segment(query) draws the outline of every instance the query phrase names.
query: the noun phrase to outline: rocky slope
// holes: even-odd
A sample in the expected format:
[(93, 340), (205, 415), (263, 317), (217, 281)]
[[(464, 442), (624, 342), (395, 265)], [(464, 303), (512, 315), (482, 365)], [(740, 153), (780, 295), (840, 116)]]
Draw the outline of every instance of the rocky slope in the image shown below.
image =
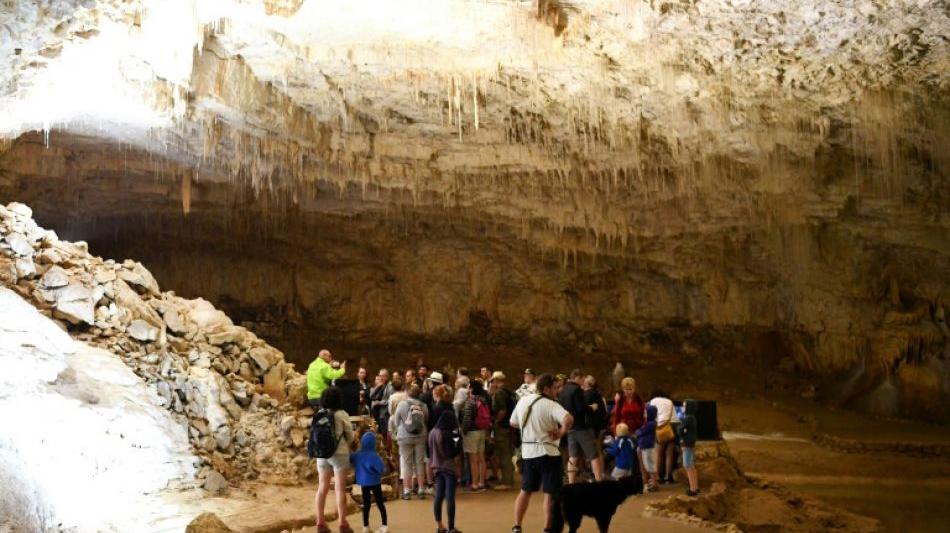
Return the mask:
[(71, 243), (59, 239), (55, 233), (38, 227), (31, 217), (31, 209), (21, 203), (0, 207), (0, 282), (25, 298), (77, 339), (112, 352), (146, 383), (156, 403), (174, 415), (204, 466), (197, 475), (207, 489), (216, 491), (225, 488), (228, 480), (258, 479), (274, 483), (295, 483), (313, 474), (313, 463), (302, 453), (309, 421), (305, 407), (305, 380), (285, 362), (281, 353), (229, 319), (205, 300), (187, 300), (161, 290), (149, 271), (139, 263), (128, 261), (118, 263), (90, 255), (84, 242)]

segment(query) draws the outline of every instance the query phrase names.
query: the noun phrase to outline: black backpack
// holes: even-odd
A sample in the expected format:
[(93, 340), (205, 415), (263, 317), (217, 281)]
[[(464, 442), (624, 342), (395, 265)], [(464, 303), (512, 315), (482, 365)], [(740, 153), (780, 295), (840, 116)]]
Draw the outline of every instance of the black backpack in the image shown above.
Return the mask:
[(309, 441), (307, 447), (309, 457), (326, 459), (335, 455), (339, 440), (335, 431), (335, 421), (334, 412), (328, 409), (322, 408), (314, 414), (312, 421)]
[(451, 431), (441, 430), (442, 436), (442, 452), (446, 459), (452, 459), (461, 455), (463, 446), (463, 440), (460, 432), (457, 428)]

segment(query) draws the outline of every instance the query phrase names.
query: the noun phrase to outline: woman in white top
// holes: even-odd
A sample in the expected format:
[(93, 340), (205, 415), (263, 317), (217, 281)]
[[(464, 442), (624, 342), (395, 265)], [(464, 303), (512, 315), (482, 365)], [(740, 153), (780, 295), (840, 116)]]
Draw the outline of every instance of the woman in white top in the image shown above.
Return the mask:
[(346, 492), (347, 472), (349, 468), (350, 443), (354, 441), (354, 433), (347, 413), (342, 409), (343, 397), (339, 388), (332, 386), (325, 389), (321, 397), (321, 405), (333, 413), (335, 428), (334, 432), (339, 440), (336, 452), (332, 457), (324, 459), (318, 457), (317, 464), (319, 483), (316, 501), (317, 509), (317, 533), (329, 533), (330, 530), (326, 523), (324, 509), (330, 486), (331, 477), (334, 477), (336, 502), (338, 514), (340, 518), (340, 533), (349, 533), (353, 532), (346, 520), (347, 509), (346, 502)]
[[(658, 389), (653, 392), (653, 398), (647, 403), (657, 408), (657, 432), (659, 436), (662, 432), (664, 427), (678, 422), (676, 416), (673, 402), (669, 399), (664, 391)], [(656, 457), (661, 483), (671, 483), (675, 448), (675, 439), (664, 442), (656, 441)], [(675, 436), (675, 429), (673, 432)]]

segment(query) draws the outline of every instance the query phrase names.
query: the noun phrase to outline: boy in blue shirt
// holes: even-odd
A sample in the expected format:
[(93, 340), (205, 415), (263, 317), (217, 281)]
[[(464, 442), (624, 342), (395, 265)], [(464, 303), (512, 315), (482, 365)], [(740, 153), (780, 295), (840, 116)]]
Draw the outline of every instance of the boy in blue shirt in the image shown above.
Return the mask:
[(619, 423), (616, 427), (617, 438), (612, 442), (605, 452), (615, 458), (615, 466), (611, 474), (612, 479), (618, 480), (631, 475), (635, 459), (634, 455), (635, 447), (633, 440), (631, 439), (628, 426), (624, 423)]
[(371, 496), (375, 498), (377, 506), (381, 514), (382, 526), (377, 532), (382, 533), (388, 532), (386, 511), (381, 486), (381, 477), (385, 469), (384, 464), (376, 449), (376, 437), (374, 432), (369, 431), (362, 436), (360, 450), (350, 456), (350, 463), (354, 466), (355, 474), (355, 483), (361, 487), (362, 497), (363, 533), (369, 533), (369, 516), (371, 501)]

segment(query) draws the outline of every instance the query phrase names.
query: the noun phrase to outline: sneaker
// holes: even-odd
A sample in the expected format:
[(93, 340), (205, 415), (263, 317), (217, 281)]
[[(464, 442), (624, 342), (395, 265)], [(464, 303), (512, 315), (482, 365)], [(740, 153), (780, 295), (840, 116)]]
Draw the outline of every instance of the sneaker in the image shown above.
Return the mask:
[(320, 533), (331, 533), (331, 529), (325, 523), (323, 524), (319, 524), (317, 527), (317, 532)]
[(699, 495), (700, 491), (698, 490), (694, 491), (690, 489), (686, 489), (686, 495), (689, 497), (695, 497)]
[(425, 494), (428, 495), (434, 495), (434, 488), (432, 485), (428, 485), (425, 489)]
[(522, 529), (521, 526), (517, 525), (516, 525), (512, 527), (511, 532), (512, 533), (522, 533)]
[(369, 527), (367, 526), (363, 526), (362, 529), (362, 533), (371, 533), (371, 531)]
[(454, 528), (449, 530), (445, 533), (462, 533), (462, 531)]
[(389, 530), (387, 525), (383, 525), (378, 529), (377, 529), (376, 533), (388, 533)]
[(422, 500), (426, 498), (425, 497), (426, 494), (424, 490), (420, 489), (417, 493), (417, 495), (418, 499)]
[(472, 492), (478, 493), (482, 493), (487, 491), (487, 488), (484, 486), (479, 486), (481, 487), (474, 488), (473, 487)]
[(340, 525), (339, 533), (355, 533), (354, 530), (347, 524), (345, 523)]
[(402, 500), (406, 500), (407, 501), (411, 499), (411, 493), (408, 491), (404, 491), (402, 495)]
[(658, 492), (659, 491), (659, 487), (657, 485), (653, 484), (648, 486), (648, 491), (652, 493), (654, 492)]

